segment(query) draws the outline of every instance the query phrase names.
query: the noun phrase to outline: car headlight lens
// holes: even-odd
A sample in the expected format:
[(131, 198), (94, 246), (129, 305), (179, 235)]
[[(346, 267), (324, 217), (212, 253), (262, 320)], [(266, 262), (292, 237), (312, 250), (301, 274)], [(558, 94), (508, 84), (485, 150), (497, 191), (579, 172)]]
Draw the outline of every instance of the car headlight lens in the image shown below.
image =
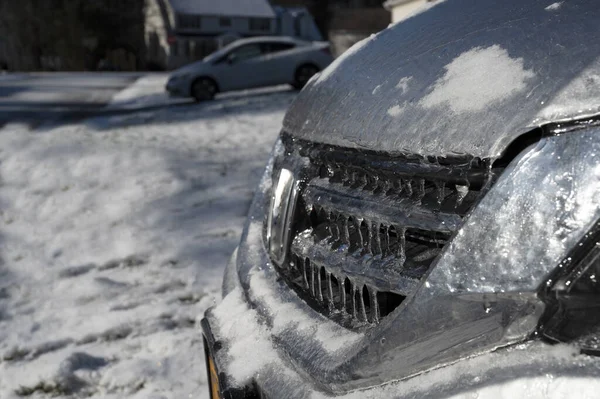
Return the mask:
[(170, 79), (173, 82), (182, 80), (186, 79), (191, 75), (187, 74), (180, 74), (176, 75), (172, 75)]
[(268, 209), (267, 232), (267, 240), (269, 252), (273, 261), (280, 266), (285, 260), (290, 234), (293, 216), (295, 209), (296, 199), (298, 191), (298, 183), (292, 171), (283, 167), (279, 172), (274, 181), (270, 204)]

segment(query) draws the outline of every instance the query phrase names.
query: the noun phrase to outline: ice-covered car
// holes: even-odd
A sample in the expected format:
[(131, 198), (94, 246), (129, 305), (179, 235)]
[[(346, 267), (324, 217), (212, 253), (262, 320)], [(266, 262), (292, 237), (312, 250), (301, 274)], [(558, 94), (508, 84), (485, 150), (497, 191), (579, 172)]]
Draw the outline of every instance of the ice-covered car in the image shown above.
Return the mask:
[(183, 67), (173, 72), (167, 82), (166, 89), (172, 96), (191, 97), (199, 101), (212, 100), (217, 93), (221, 92), (284, 84), (289, 84), (299, 89), (303, 87), (311, 77), (328, 66), (333, 59), (327, 42), (309, 42), (287, 37), (256, 37), (236, 41), (202, 60)]
[(310, 398), (335, 397), (361, 398), (528, 397), (596, 397), (600, 386), (600, 169), (600, 9), (594, 1), (491, 0), (447, 0), (356, 45), (306, 86), (291, 106), (252, 205), (242, 239), (225, 272), (222, 303), (207, 312), (202, 324), (213, 397)]

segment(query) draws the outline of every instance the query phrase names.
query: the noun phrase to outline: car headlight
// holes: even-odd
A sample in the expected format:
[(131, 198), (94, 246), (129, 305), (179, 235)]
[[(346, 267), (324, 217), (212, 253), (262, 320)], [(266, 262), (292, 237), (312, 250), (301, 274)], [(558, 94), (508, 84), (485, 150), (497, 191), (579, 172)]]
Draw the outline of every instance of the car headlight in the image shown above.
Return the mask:
[(182, 80), (189, 78), (190, 74), (180, 74), (176, 75), (172, 75), (170, 79), (173, 83), (174, 82)]
[(268, 209), (267, 230), (267, 240), (269, 252), (273, 261), (280, 266), (284, 262), (288, 246), (293, 216), (295, 209), (296, 199), (298, 191), (298, 183), (292, 171), (286, 168), (282, 168), (278, 172), (273, 186), (270, 204)]

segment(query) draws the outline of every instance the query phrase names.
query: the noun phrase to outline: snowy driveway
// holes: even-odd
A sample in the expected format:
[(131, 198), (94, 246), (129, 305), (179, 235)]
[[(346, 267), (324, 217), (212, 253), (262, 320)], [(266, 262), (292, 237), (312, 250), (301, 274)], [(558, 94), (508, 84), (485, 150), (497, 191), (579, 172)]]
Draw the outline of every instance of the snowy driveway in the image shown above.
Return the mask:
[(77, 124), (30, 128), (19, 124), (6, 124), (0, 131), (0, 398), (29, 397), (160, 398), (208, 397), (199, 323), (203, 311), (217, 299), (223, 269), (239, 238), (245, 214), (268, 153), (278, 133), (285, 110), (294, 97), (294, 91), (279, 89), (235, 94), (201, 106), (185, 104), (113, 116), (96, 117)]
[(134, 81), (140, 75), (132, 73), (85, 73), (44, 73), (0, 74), (0, 127), (10, 121), (21, 121), (35, 126), (44, 121), (68, 118), (78, 118), (105, 105), (115, 94)]

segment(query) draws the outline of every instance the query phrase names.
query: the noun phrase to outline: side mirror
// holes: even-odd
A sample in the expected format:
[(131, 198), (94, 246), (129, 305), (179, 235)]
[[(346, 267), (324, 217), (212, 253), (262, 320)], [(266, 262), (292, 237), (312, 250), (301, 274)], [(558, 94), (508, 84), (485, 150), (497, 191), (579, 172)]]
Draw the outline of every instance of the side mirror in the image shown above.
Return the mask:
[(227, 56), (227, 60), (228, 64), (232, 64), (235, 63), (237, 58), (235, 54), (230, 54)]

